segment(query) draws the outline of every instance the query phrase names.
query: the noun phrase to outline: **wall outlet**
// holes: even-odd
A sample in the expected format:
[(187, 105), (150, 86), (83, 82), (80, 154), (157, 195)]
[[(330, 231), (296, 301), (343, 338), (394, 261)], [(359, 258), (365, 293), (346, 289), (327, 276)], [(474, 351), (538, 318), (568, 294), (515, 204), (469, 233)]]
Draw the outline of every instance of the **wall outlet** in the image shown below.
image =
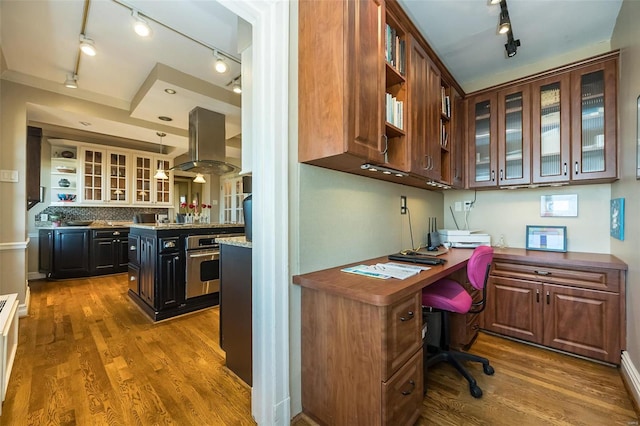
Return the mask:
[(406, 196), (401, 196), (401, 214), (403, 214), (403, 215), (407, 213), (407, 200)]
[(42, 213), (44, 214), (40, 214), (40, 221), (46, 222), (47, 220), (48, 222), (48, 214)]
[(470, 200), (466, 201), (464, 201), (464, 211), (470, 211), (472, 207), (473, 202)]
[(458, 201), (459, 202), (455, 202), (455, 211), (457, 212), (461, 212), (462, 210), (462, 202)]

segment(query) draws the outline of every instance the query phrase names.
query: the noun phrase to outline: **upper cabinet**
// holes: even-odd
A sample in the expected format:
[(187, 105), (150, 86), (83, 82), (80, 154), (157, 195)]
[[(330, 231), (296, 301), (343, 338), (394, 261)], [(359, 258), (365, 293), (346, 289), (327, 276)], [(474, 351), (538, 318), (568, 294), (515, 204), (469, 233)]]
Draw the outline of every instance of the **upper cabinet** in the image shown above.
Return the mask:
[(168, 171), (172, 165), (168, 159), (150, 155), (141, 155), (137, 154), (133, 156), (134, 204), (168, 206), (172, 206), (172, 193), (170, 190), (173, 186), (172, 174), (168, 174), (169, 179), (156, 179), (154, 176), (157, 170), (161, 170)]
[[(299, 69), (298, 92), (299, 129), (298, 158), (300, 162), (424, 188), (448, 187), (453, 184), (452, 147), (454, 123), (451, 85), (443, 83), (443, 68), (396, 1), (368, 0), (334, 2), (301, 0), (299, 4)], [(443, 99), (450, 103), (443, 110)]]
[(617, 52), (575, 64), (512, 84), (505, 84), (496, 89), (474, 94), (467, 99), (469, 156), (468, 161), (468, 187), (473, 188), (489, 188), (513, 186), (538, 186), (542, 184), (593, 183), (610, 182), (617, 179), (616, 100)]

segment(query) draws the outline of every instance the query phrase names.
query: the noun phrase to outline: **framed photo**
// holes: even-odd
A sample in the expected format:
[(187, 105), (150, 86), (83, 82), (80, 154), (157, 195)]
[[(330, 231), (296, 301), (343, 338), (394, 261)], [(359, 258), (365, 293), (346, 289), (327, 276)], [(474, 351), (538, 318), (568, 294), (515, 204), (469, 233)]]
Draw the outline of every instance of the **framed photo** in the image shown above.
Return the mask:
[(540, 217), (552, 217), (556, 216), (567, 217), (578, 217), (578, 194), (568, 194), (566, 195), (545, 195), (541, 196), (540, 205)]
[(533, 250), (565, 252), (567, 251), (567, 239), (566, 226), (540, 226), (526, 225), (526, 250)]
[(612, 199), (610, 203), (610, 235), (615, 238), (624, 241), (624, 198), (618, 198), (616, 199)]

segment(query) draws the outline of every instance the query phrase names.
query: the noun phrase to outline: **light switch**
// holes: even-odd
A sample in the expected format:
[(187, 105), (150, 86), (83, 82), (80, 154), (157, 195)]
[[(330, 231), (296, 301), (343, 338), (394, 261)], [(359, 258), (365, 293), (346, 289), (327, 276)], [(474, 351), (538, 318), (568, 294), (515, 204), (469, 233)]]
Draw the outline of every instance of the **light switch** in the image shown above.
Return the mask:
[(5, 182), (18, 182), (18, 171), (16, 170), (0, 170), (0, 181)]

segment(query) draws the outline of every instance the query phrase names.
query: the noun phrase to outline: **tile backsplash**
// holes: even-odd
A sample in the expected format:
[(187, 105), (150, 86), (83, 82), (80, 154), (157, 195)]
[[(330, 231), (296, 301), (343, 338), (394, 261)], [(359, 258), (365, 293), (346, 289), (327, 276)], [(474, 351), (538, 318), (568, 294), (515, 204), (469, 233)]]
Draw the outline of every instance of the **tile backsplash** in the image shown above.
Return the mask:
[(106, 221), (133, 221), (133, 216), (138, 213), (168, 214), (168, 208), (106, 207), (77, 207), (55, 206), (49, 206), (37, 214), (35, 218), (36, 226), (40, 226), (50, 224), (49, 222), (40, 222), (41, 214), (56, 215), (60, 216), (62, 220), (83, 220)]

